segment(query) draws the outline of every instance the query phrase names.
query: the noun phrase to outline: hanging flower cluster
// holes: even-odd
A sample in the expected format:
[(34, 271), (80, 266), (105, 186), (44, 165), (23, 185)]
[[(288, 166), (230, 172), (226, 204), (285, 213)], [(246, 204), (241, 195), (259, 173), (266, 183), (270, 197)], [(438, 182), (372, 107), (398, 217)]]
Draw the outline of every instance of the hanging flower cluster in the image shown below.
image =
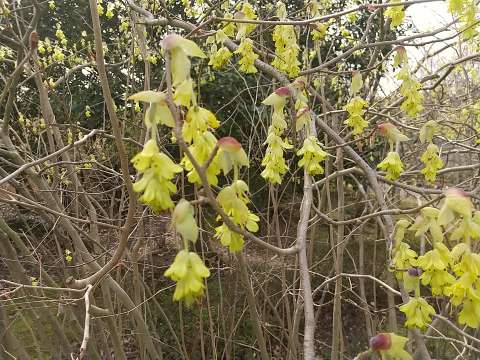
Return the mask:
[[(240, 45), (234, 53), (240, 55), (240, 58), (237, 63), (240, 65), (239, 70), (245, 73), (250, 74), (256, 73), (257, 70), (254, 64), (255, 60), (258, 59), (258, 55), (254, 52), (252, 40), (247, 37), (255, 28), (256, 24), (238, 23), (237, 25), (229, 24), (223, 28), (223, 33), (228, 37), (232, 36), (237, 29), (236, 40), (240, 40)], [(237, 5), (237, 10), (233, 18), (241, 20), (246, 19), (251, 20), (256, 19), (257, 16), (253, 7), (247, 0)], [(226, 50), (222, 50), (222, 52), (216, 54), (217, 59), (212, 61), (212, 64), (218, 63), (220, 54), (224, 57), (229, 56)]]
[(205, 288), (204, 279), (210, 276), (210, 272), (201, 259), (195, 252), (188, 252), (189, 242), (195, 243), (198, 238), (198, 227), (195, 219), (193, 206), (187, 201), (183, 199), (178, 202), (172, 215), (172, 223), (178, 233), (183, 237), (184, 249), (179, 252), (170, 266), (163, 274), (176, 282), (176, 286), (173, 298), (176, 301), (184, 300), (188, 307), (195, 301), (195, 299), (201, 297)]
[[(188, 146), (188, 151), (184, 156), (181, 163), (188, 172), (188, 180), (192, 183), (202, 184), (202, 179), (193, 165), (194, 161), (203, 167), (209, 185), (218, 185), (218, 176), (222, 170), (225, 176), (233, 169), (234, 177), (232, 184), (221, 190), (217, 197), (219, 205), (234, 224), (249, 231), (257, 231), (259, 218), (248, 210), (248, 186), (242, 181), (238, 179), (240, 167), (249, 165), (248, 158), (238, 141), (230, 136), (217, 140), (213, 132), (220, 124), (215, 115), (209, 110), (198, 105), (193, 90), (193, 83), (190, 77), (190, 56), (205, 57), (201, 49), (195, 47), (185, 39), (176, 37), (172, 38), (168, 35), (162, 42), (163, 47), (170, 57), (171, 61), (172, 81), (174, 88), (174, 100), (176, 105), (186, 107), (179, 113), (184, 114), (181, 132), (183, 139)], [(177, 282), (173, 300), (185, 300), (187, 305), (192, 303), (194, 299), (202, 295), (204, 288), (204, 279), (211, 274), (198, 255), (188, 249), (189, 242), (196, 242), (198, 235), (198, 227), (195, 220), (193, 207), (186, 200), (181, 200), (177, 205), (172, 216), (172, 222), (176, 230), (182, 237), (184, 241), (184, 249), (179, 252), (175, 260), (164, 275)], [(243, 248), (243, 237), (224, 224), (216, 228), (216, 235), (232, 252), (239, 251)], [(220, 29), (214, 41), (222, 42), (228, 36)], [(244, 4), (242, 10), (251, 18), (249, 6)], [(246, 35), (250, 32), (249, 27), (239, 27), (239, 32), (241, 31)], [(219, 66), (224, 61), (213, 58)], [(245, 39), (245, 43), (249, 43), (249, 39)]]
[[(475, 212), (471, 201), (461, 190), (452, 188), (446, 191), (444, 203), (440, 210), (430, 207), (424, 207), (412, 226), (405, 220), (400, 220), (397, 224), (394, 237), (396, 244), (393, 255), (393, 266), (398, 278), (403, 280), (406, 285), (409, 276), (413, 275), (415, 284), (406, 290), (415, 290), (415, 297), (399, 308), (407, 317), (406, 327), (412, 327), (425, 328), (435, 311), (420, 295), (419, 282), (429, 287), (434, 296), (448, 296), (454, 306), (461, 307), (458, 316), (459, 323), (474, 328), (480, 327), (480, 255), (473, 251), (472, 240), (480, 240), (480, 212)], [(415, 237), (428, 236), (432, 243), (432, 249), (419, 257), (403, 240), (406, 228), (415, 231)], [(444, 244), (445, 237), (458, 242), (451, 250)]]
[(417, 257), (417, 253), (411, 249), (409, 245), (403, 241), (405, 234), (405, 230), (411, 225), (410, 222), (404, 219), (402, 219), (397, 222), (395, 229), (394, 238), (394, 244), (392, 261), (393, 267), (396, 272), (396, 276), (398, 280), (404, 280), (407, 273), (408, 269), (416, 267), (417, 263), (416, 259)]
[[(224, 188), (218, 194), (217, 199), (222, 208), (229, 217), (231, 221), (243, 229), (247, 229), (248, 231), (255, 232), (259, 229), (257, 222), (259, 221), (259, 217), (251, 212), (250, 211), (247, 206), (250, 201), (248, 197), (248, 185), (241, 180), (235, 180), (231, 185)], [(228, 246), (231, 252), (237, 252), (242, 250), (244, 245), (244, 240), (243, 236), (231, 230), (226, 224), (223, 224), (215, 228), (216, 236), (224, 246)]]
[(238, 48), (235, 52), (235, 54), (239, 54), (241, 57), (238, 63), (240, 66), (239, 70), (248, 74), (255, 73), (258, 71), (254, 65), (255, 60), (258, 59), (258, 55), (253, 51), (253, 43), (251, 39), (247, 38), (242, 40)]
[(395, 62), (399, 62), (402, 67), (398, 74), (395, 77), (402, 82), (400, 89), (400, 94), (406, 98), (401, 105), (401, 109), (409, 116), (413, 118), (421, 111), (423, 110), (423, 95), (419, 91), (421, 85), (419, 81), (414, 78), (410, 71), (408, 64), (408, 59), (405, 48), (399, 46), (396, 50), (397, 53)]
[(218, 49), (212, 49), (212, 54), (210, 58), (209, 65), (213, 67), (213, 68), (217, 70), (223, 68), (229, 61), (233, 55), (231, 51), (227, 48), (227, 47), (223, 46)]
[[(218, 141), (212, 131), (219, 127), (219, 122), (213, 113), (197, 104), (190, 73), (191, 67), (190, 57), (206, 58), (204, 52), (193, 42), (175, 34), (165, 36), (161, 43), (163, 49), (170, 58), (172, 82), (174, 94), (173, 100), (176, 106), (186, 107), (179, 113), (184, 114), (181, 131), (183, 139), (187, 144), (190, 155), (202, 166), (208, 165), (205, 170), (208, 183), (216, 186), (220, 170), (226, 175), (233, 167), (235, 179), (234, 184), (219, 193), (219, 202), (235, 224), (251, 231), (258, 231), (256, 222), (260, 219), (246, 208), (248, 201), (246, 184), (237, 179), (239, 166), (248, 166), (248, 159), (240, 144), (234, 138), (225, 138)], [(145, 116), (145, 124), (149, 132), (150, 139), (145, 143), (143, 150), (132, 159), (135, 168), (142, 176), (134, 185), (134, 191), (142, 193), (140, 200), (156, 211), (162, 211), (175, 207), (170, 195), (177, 191), (173, 178), (183, 169), (160, 151), (156, 141), (159, 125), (165, 125), (171, 128), (177, 125), (167, 103), (166, 93), (153, 91), (143, 91), (128, 98), (137, 102), (149, 103)], [(194, 209), (188, 201), (181, 199), (172, 213), (172, 224), (177, 232), (183, 239), (183, 248), (177, 255), (174, 261), (164, 274), (176, 282), (176, 287), (173, 297), (175, 301), (184, 300), (188, 306), (197, 298), (202, 295), (205, 287), (204, 280), (211, 274), (200, 257), (194, 252), (189, 251), (189, 243), (197, 241), (199, 231), (194, 215)], [(233, 233), (225, 227), (222, 242), (230, 246), (233, 252), (240, 250), (243, 245), (243, 239), (238, 240), (238, 234)], [(190, 159), (185, 155), (181, 163), (188, 172), (188, 180), (193, 183), (201, 183), (200, 178)], [(236, 195), (236, 200), (226, 201), (232, 193)], [(225, 239), (230, 233), (230, 243)]]
[(315, 41), (319, 41), (324, 40), (327, 34), (330, 27), (334, 22), (333, 18), (328, 20), (328, 21), (320, 23), (315, 23), (311, 26), (313, 26), (312, 35), (312, 40)]
[[(141, 178), (133, 184), (134, 191), (142, 193), (140, 201), (148, 205), (155, 211), (162, 211), (175, 207), (170, 195), (177, 192), (177, 188), (172, 181), (176, 174), (183, 171), (182, 167), (176, 164), (166, 155), (158, 150), (157, 139), (158, 125), (175, 126), (175, 120), (166, 102), (166, 94), (162, 92), (150, 91), (142, 91), (128, 98), (136, 102), (149, 103), (144, 120), (151, 138), (145, 143), (143, 150), (132, 159), (135, 169), (141, 174)], [(184, 243), (184, 249), (179, 252), (171, 265), (164, 274), (176, 282), (176, 287), (173, 297), (176, 301), (183, 300), (190, 306), (196, 298), (203, 294), (204, 284), (204, 279), (210, 275), (201, 258), (195, 253), (188, 250), (189, 242), (195, 242), (198, 237), (198, 227), (195, 221), (193, 207), (185, 200), (181, 200), (176, 206), (172, 216), (172, 222), (178, 233), (182, 236)], [(175, 34), (165, 36), (162, 42), (162, 46), (165, 50), (170, 52), (171, 60), (172, 81), (175, 87), (175, 101), (176, 105), (190, 106), (195, 100), (193, 92), (193, 83), (190, 77), (190, 69), (191, 65), (189, 56), (205, 57), (201, 49), (194, 43)], [(186, 116), (190, 120), (184, 131), (191, 141), (200, 137), (202, 131), (209, 126), (218, 125), (215, 118), (211, 118), (210, 111), (193, 106), (192, 112)], [(216, 142), (215, 138), (213, 148)]]
[(425, 166), (421, 171), (427, 181), (434, 182), (436, 178), (438, 170), (442, 169), (444, 165), (442, 160), (439, 155), (439, 148), (433, 142), (433, 138), (435, 134), (438, 129), (438, 123), (432, 120), (430, 120), (423, 125), (421, 129), (419, 138), (422, 143), (428, 142), (429, 144), (426, 150), (423, 154), (420, 159)]
[(364, 119), (365, 108), (368, 106), (368, 102), (358, 96), (351, 99), (349, 103), (345, 106), (345, 110), (347, 111), (349, 115), (347, 119), (345, 120), (344, 124), (348, 126), (353, 129), (353, 134), (356, 135), (362, 134), (365, 128), (369, 126), (369, 122)]
[(407, 320), (404, 325), (408, 328), (416, 327), (417, 328), (422, 329), (426, 328), (427, 324), (431, 323), (431, 316), (435, 314), (435, 309), (424, 299), (418, 296), (411, 298), (407, 303), (400, 306), (399, 308), (401, 312), (405, 313)]
[[(237, 10), (234, 16), (235, 19), (244, 20), (242, 19), (251, 20), (255, 20), (257, 17), (254, 7), (247, 1), (245, 1), (237, 5)], [(256, 28), (256, 24), (243, 23), (239, 23), (236, 25), (238, 31), (236, 37), (237, 41), (243, 39), (249, 36), (252, 31)]]
[[(275, 58), (272, 63), (273, 66), (279, 70), (285, 73), (290, 77), (296, 77), (300, 71), (300, 63), (298, 59), (300, 48), (297, 42), (297, 37), (293, 25), (278, 25), (274, 27), (273, 35), (273, 39), (275, 43)], [(277, 15), (280, 20), (287, 20), (287, 13), (285, 5), (283, 2), (279, 1), (277, 4)]]
[(185, 300), (187, 305), (191, 305), (195, 299), (202, 296), (205, 287), (203, 279), (210, 276), (210, 271), (204, 264), (201, 258), (194, 252), (189, 252), (188, 250), (184, 249), (177, 254), (174, 261), (170, 267), (165, 271), (164, 275), (177, 283), (173, 297), (175, 301)]
[(262, 177), (273, 184), (280, 184), (282, 180), (282, 176), (289, 170), (284, 158), (284, 151), (292, 148), (287, 139), (282, 139), (282, 135), (287, 126), (285, 118), (284, 109), (287, 98), (289, 98), (291, 94), (291, 89), (288, 87), (281, 87), (267, 97), (262, 103), (273, 107), (272, 122), (268, 130), (267, 138), (265, 143), (267, 146), (266, 153), (262, 161), (262, 164), (265, 168), (261, 174)]
[(358, 71), (353, 71), (350, 89), (350, 93), (352, 96), (352, 98), (348, 104), (344, 108), (349, 114), (348, 118), (343, 123), (353, 129), (353, 134), (356, 135), (362, 134), (364, 130), (370, 124), (364, 118), (365, 109), (368, 105), (368, 102), (359, 96), (355, 96), (361, 89), (363, 86), (363, 81), (361, 73)]
[(448, 8), (452, 15), (457, 16), (460, 20), (462, 22), (462, 26), (459, 30), (463, 39), (468, 40), (472, 39), (475, 35), (479, 34), (477, 29), (478, 25), (477, 12), (478, 14), (478, 6), (474, 0), (448, 0)]
[(134, 191), (142, 193), (139, 201), (150, 206), (156, 211), (161, 211), (172, 208), (174, 205), (170, 195), (178, 190), (171, 180), (175, 177), (176, 173), (182, 172), (182, 168), (174, 163), (168, 156), (160, 152), (155, 139), (150, 139), (145, 145), (142, 151), (132, 159), (135, 169), (142, 175), (141, 179), (133, 184)]
[(292, 91), (295, 95), (295, 104), (296, 118), (295, 127), (297, 132), (304, 130), (306, 134), (310, 134), (312, 120), (311, 111), (308, 104), (308, 96), (305, 88), (306, 86), (306, 79), (303, 77), (299, 77), (290, 85)]
[(318, 140), (315, 136), (308, 136), (304, 141), (302, 148), (297, 152), (297, 155), (302, 157), (298, 164), (299, 167), (304, 167), (309, 175), (316, 175), (323, 174), (324, 170), (321, 164), (325, 160), (327, 153), (322, 149), (320, 144)]
[(425, 166), (421, 171), (424, 175), (426, 180), (430, 182), (436, 181), (437, 171), (443, 168), (444, 164), (442, 160), (439, 155), (439, 149), (437, 145), (432, 143), (428, 145), (426, 150), (423, 154), (420, 159)]
[[(217, 140), (212, 131), (220, 125), (214, 114), (208, 110), (199, 106), (192, 106), (187, 112), (183, 125), (182, 132), (184, 139), (189, 145), (189, 150), (199, 164), (203, 164), (207, 160), (217, 144)], [(217, 154), (213, 159), (206, 171), (208, 182), (213, 185), (218, 185), (218, 175), (220, 172), (220, 168)], [(189, 182), (200, 184), (201, 180), (196, 170), (188, 157), (185, 155), (182, 160), (182, 164), (188, 172), (187, 175)]]
[(156, 211), (162, 211), (172, 208), (174, 204), (170, 196), (177, 191), (175, 184), (172, 182), (176, 173), (180, 173), (183, 169), (177, 165), (166, 155), (159, 150), (156, 140), (157, 127), (160, 123), (169, 126), (173, 126), (173, 118), (171, 113), (165, 103), (166, 96), (164, 93), (151, 91), (143, 91), (129, 97), (129, 99), (137, 102), (149, 103), (149, 107), (145, 116), (145, 124), (147, 128), (151, 130), (151, 138), (146, 142), (142, 151), (133, 157), (132, 162), (136, 170), (143, 176), (133, 185), (134, 191), (141, 193), (140, 201), (150, 206)]
[[(207, 43), (211, 43), (210, 54), (210, 59), (208, 65), (213, 67), (215, 70), (219, 70), (228, 64), (233, 54), (223, 43), (229, 37), (225, 34), (224, 30), (221, 29), (216, 32), (215, 36), (211, 36), (207, 39)], [(217, 47), (220, 46), (220, 48)]]
[(389, 6), (385, 11), (384, 15), (390, 19), (391, 21), (390, 26), (392, 30), (394, 29), (403, 23), (405, 17), (405, 13), (404, 6), (400, 5), (394, 5), (394, 4), (399, 2), (395, 0), (394, 0), (392, 1), (391, 1), (389, 5), (393, 5), (393, 6)]
[(395, 145), (401, 142), (408, 141), (409, 139), (408, 137), (400, 132), (396, 126), (390, 123), (386, 122), (387, 123), (381, 123), (377, 125), (379, 132), (389, 144), (389, 151), (386, 157), (377, 167), (387, 172), (386, 177), (389, 180), (396, 180), (403, 172), (403, 164), (399, 155), (398, 152), (394, 151)]
[(389, 180), (395, 180), (404, 172), (403, 164), (400, 157), (398, 153), (393, 151), (390, 151), (382, 162), (377, 165), (377, 168), (386, 171), (386, 178)]

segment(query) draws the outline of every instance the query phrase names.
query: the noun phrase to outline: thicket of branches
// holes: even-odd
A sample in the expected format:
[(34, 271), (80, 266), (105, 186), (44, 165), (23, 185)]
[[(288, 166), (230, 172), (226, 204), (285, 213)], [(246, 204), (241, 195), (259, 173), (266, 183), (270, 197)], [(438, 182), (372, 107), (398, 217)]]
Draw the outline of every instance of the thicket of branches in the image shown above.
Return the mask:
[(264, 2), (130, 0), (0, 1), (0, 260), (0, 359), (8, 359), (376, 359), (475, 359), (479, 357), (480, 295), (480, 212), (475, 211), (480, 189), (478, 151), (480, 110), (478, 86), (478, 6), (474, 0), (448, 0), (449, 20), (428, 31), (420, 31), (404, 16), (408, 8), (433, 0), (367, 3), (327, 0)]

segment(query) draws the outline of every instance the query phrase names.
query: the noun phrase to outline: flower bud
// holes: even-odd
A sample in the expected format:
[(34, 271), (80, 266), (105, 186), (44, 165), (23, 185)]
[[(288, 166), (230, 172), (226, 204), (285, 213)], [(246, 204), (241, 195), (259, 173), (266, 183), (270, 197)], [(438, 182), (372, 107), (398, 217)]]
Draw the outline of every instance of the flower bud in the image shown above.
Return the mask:
[(219, 145), (223, 150), (231, 153), (236, 152), (242, 148), (241, 144), (235, 138), (228, 136), (222, 138), (218, 140)]
[(371, 338), (370, 341), (370, 346), (371, 350), (375, 351), (386, 350), (390, 349), (391, 345), (392, 345), (391, 340), (391, 335), (388, 333), (378, 333), (378, 334)]
[(285, 86), (283, 87), (281, 87), (275, 90), (275, 94), (277, 94), (279, 96), (285, 97), (291, 95), (291, 91), (289, 87)]
[(161, 42), (161, 47), (165, 50), (171, 50), (176, 47), (180, 46), (181, 39), (183, 39), (178, 35), (173, 33), (165, 36)]
[(38, 44), (39, 40), (39, 36), (37, 32), (38, 31), (33, 30), (30, 34), (30, 35), (29, 39), (30, 49), (34, 50), (37, 49)]

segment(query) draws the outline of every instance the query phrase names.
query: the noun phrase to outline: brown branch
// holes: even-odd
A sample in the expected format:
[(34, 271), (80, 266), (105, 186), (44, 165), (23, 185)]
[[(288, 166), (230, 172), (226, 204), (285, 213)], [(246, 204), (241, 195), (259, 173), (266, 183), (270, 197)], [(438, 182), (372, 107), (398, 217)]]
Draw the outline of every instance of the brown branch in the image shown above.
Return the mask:
[(89, 133), (82, 137), (83, 138), (56, 151), (42, 158), (36, 160), (29, 163), (25, 163), (16, 170), (4, 178), (0, 180), (0, 186), (5, 183), (16, 177), (22, 173), (29, 168), (35, 166), (51, 159), (71, 149), (84, 143), (92, 137), (99, 132), (96, 128)]
[(82, 342), (80, 348), (80, 352), (78, 358), (77, 356), (77, 360), (81, 360), (85, 358), (87, 351), (88, 342), (90, 338), (90, 294), (93, 288), (92, 284), (88, 284), (87, 289), (84, 296), (85, 302), (85, 313), (84, 332)]

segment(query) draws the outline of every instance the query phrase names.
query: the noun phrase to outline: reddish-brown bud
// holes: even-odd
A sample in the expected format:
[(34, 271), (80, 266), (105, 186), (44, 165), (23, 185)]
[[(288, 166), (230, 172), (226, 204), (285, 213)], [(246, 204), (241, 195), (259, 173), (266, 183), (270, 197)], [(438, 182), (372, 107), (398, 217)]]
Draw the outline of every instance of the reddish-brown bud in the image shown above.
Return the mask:
[(276, 94), (283, 97), (289, 96), (291, 93), (291, 91), (289, 87), (285, 86), (283, 87), (281, 87), (275, 90), (275, 94)]
[(242, 147), (240, 143), (234, 138), (229, 136), (221, 138), (218, 141), (219, 146), (225, 151), (230, 152), (230, 153), (235, 152), (241, 149)]
[(381, 123), (377, 125), (378, 130), (383, 134), (386, 130), (386, 123)]
[(390, 349), (390, 348), (392, 344), (391, 339), (391, 335), (388, 333), (378, 333), (378, 334), (370, 339), (370, 347), (372, 351), (386, 350)]
[(35, 30), (31, 32), (29, 39), (30, 49), (34, 50), (37, 49), (39, 40), (39, 34)]

